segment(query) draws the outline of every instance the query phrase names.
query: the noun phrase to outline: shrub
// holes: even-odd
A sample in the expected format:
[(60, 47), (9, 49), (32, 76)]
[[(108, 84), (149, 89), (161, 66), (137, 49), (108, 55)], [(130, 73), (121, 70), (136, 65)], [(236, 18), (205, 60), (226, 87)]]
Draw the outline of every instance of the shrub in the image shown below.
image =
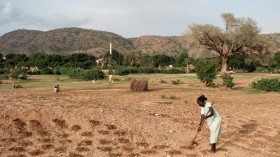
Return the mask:
[(244, 64), (244, 60), (245, 60), (243, 55), (236, 53), (233, 54), (233, 55), (229, 57), (228, 64), (228, 66), (234, 69), (241, 69), (243, 68), (245, 63)]
[(170, 74), (174, 74), (185, 73), (187, 72), (183, 69), (179, 69), (171, 68), (173, 69), (163, 70), (162, 69), (161, 73)]
[(115, 74), (118, 75), (127, 75), (131, 73), (129, 68), (118, 68), (116, 69), (115, 70)]
[(176, 85), (184, 83), (180, 80), (178, 79), (176, 80), (172, 80), (172, 84)]
[(270, 92), (271, 91), (280, 92), (280, 79), (278, 78), (262, 78), (262, 79), (252, 82), (252, 87), (256, 89), (258, 89)]
[(43, 68), (39, 70), (41, 72), (39, 73), (45, 75), (52, 74), (53, 74), (53, 71), (49, 68)]
[(251, 65), (245, 65), (245, 70), (248, 72), (254, 72), (256, 70), (256, 66), (253, 64), (249, 64)]
[(18, 71), (14, 71), (8, 75), (14, 79), (19, 79), (26, 80), (27, 78), (28, 77), (26, 72), (25, 71), (17, 70)]
[(82, 77), (84, 74), (85, 70), (81, 68), (69, 68), (69, 71), (68, 69), (67, 74), (70, 78), (75, 79), (82, 79)]
[(35, 70), (35, 71), (28, 70), (27, 73), (27, 74), (32, 75), (40, 75), (41, 74), (39, 70)]
[(190, 69), (189, 73), (195, 73), (195, 67), (194, 69)]
[(4, 74), (5, 73), (5, 69), (4, 68), (0, 68), (0, 74)]
[(56, 75), (61, 75), (60, 68), (61, 67), (56, 67), (55, 69), (54, 67), (53, 73)]
[(218, 72), (218, 67), (219, 67), (216, 61), (215, 60), (207, 59), (201, 59), (197, 61), (195, 69), (196, 74), (198, 78), (199, 79), (207, 86), (212, 83), (214, 79), (215, 79)]
[(177, 99), (177, 97), (173, 95), (168, 98), (172, 99)]
[(260, 66), (261, 65), (259, 61), (257, 60), (256, 60), (249, 58), (245, 58), (244, 63), (245, 63), (244, 67), (247, 72), (254, 72), (256, 70), (257, 66)]
[(59, 71), (62, 75), (68, 75), (69, 73), (73, 68), (65, 67), (61, 67), (60, 66)]
[(60, 68), (61, 75), (62, 74), (67, 75), (71, 78), (73, 79), (88, 80), (98, 80), (106, 78), (105, 73), (100, 69), (94, 69), (86, 70), (82, 68), (68, 68), (62, 67), (64, 68)]
[(130, 90), (134, 92), (137, 91), (147, 91), (148, 89), (148, 80), (146, 79), (142, 79), (136, 80), (138, 79), (133, 79), (130, 85)]
[(166, 83), (166, 81), (162, 79), (160, 79), (160, 83)]
[(226, 85), (226, 87), (232, 88), (235, 84), (233, 82), (233, 76), (232, 78), (230, 74), (224, 73), (226, 74), (221, 75), (221, 77), (223, 80), (224, 85)]
[(157, 68), (147, 68), (143, 67), (145, 68), (141, 68), (141, 73), (158, 73), (161, 71)]
[(104, 79), (106, 78), (104, 72), (102, 70), (98, 69), (89, 69), (91, 70), (86, 70), (83, 72), (82, 79), (85, 80), (94, 80), (92, 79), (97, 80)]

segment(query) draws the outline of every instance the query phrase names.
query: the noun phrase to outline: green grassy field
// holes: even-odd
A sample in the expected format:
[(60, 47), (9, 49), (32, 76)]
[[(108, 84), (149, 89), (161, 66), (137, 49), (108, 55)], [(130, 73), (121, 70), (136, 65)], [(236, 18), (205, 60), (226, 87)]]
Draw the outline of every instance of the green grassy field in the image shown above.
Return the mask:
[[(161, 88), (170, 88), (168, 89), (177, 88), (182, 88), (182, 91), (186, 92), (200, 90), (199, 88), (204, 87), (203, 83), (200, 82), (195, 74), (135, 74), (137, 75), (118, 76), (114, 76), (115, 81), (113, 85), (109, 85), (107, 79), (101, 80), (95, 80), (95, 84), (92, 83), (92, 81), (86, 81), (74, 80), (62, 75), (32, 75), (28, 77), (28, 80), (2, 80), (1, 88), (1, 92), (9, 91), (12, 90), (12, 83), (14, 83), (22, 85), (24, 89), (48, 90), (52, 90), (55, 85), (59, 84), (62, 90), (85, 90), (104, 89), (125, 88), (129, 89), (130, 80), (134, 78), (145, 78), (149, 80), (149, 84), (150, 88), (156, 87)], [(240, 73), (236, 74), (233, 74), (234, 79), (233, 81), (237, 84), (233, 89), (237, 90), (241, 90), (245, 92), (252, 93), (257, 93), (261, 91), (253, 89), (249, 86), (253, 80), (264, 77), (271, 78), (275, 78), (280, 76), (279, 74), (274, 74), (252, 73)], [(214, 81), (218, 86), (217, 88), (224, 90), (228, 90), (222, 86), (222, 80), (218, 77)], [(173, 80), (180, 80), (184, 84), (175, 85), (171, 84)], [(215, 91), (215, 88), (208, 88), (207, 90), (211, 91)]]

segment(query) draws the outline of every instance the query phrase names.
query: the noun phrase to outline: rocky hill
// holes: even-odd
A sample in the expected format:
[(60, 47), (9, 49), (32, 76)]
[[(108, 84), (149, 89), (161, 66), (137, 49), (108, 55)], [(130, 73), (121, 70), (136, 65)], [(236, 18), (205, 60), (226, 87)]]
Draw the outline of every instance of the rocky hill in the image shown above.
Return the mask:
[[(55, 53), (71, 53), (80, 52), (93, 54), (99, 56), (105, 52), (109, 50), (109, 44), (111, 40), (113, 48), (121, 52), (127, 52), (136, 50), (140, 50), (144, 53), (148, 53), (153, 54), (158, 53), (162, 53), (175, 56), (180, 54), (186, 51), (182, 45), (179, 41), (179, 37), (173, 36), (174, 37), (154, 36), (150, 35), (127, 39), (119, 35), (113, 33), (88, 29), (74, 28), (61, 28), (63, 29), (58, 29), (47, 31), (28, 30), (24, 29), (17, 30), (7, 33), (0, 37), (0, 53), (4, 54), (11, 53), (23, 53), (28, 54), (36, 52)], [(272, 51), (280, 51), (280, 33), (276, 33), (274, 34), (266, 34), (265, 36), (271, 43)], [(196, 52), (192, 55), (190, 51), (190, 55), (194, 57), (213, 55), (208, 53), (201, 54)]]
[(109, 50), (109, 45), (110, 41), (111, 41), (115, 49), (121, 52), (130, 50), (135, 49), (131, 41), (120, 36), (116, 34), (108, 32), (77, 28), (64, 28), (62, 29), (57, 29), (49, 31), (43, 32), (44, 31), (27, 30), (23, 29), (10, 32), (0, 37), (0, 51), (2, 54), (13, 53), (24, 53), (28, 54), (34, 52), (59, 53), (84, 52), (91, 53), (97, 55)]
[(136, 48), (143, 51), (145, 53), (163, 53), (169, 55), (178, 55), (184, 52), (184, 48), (183, 47), (178, 40), (178, 37), (172, 37), (154, 36), (142, 36), (138, 38), (131, 38), (131, 40)]

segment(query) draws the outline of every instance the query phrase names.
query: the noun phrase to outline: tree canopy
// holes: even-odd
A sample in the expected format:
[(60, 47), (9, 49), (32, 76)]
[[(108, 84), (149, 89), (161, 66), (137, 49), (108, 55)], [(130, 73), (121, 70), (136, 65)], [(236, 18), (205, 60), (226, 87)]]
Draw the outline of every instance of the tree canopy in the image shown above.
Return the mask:
[(249, 18), (236, 18), (233, 14), (229, 13), (220, 14), (225, 24), (225, 29), (220, 28), (220, 27), (208, 24), (193, 24), (188, 27), (188, 32), (183, 36), (186, 37), (187, 45), (191, 48), (201, 47), (211, 51), (215, 51), (221, 56), (222, 60), (222, 65), (221, 72), (224, 73), (227, 69), (227, 62), (229, 57), (235, 53), (256, 53), (264, 52), (266, 43), (264, 39), (259, 35), (260, 29), (257, 24), (253, 19)]

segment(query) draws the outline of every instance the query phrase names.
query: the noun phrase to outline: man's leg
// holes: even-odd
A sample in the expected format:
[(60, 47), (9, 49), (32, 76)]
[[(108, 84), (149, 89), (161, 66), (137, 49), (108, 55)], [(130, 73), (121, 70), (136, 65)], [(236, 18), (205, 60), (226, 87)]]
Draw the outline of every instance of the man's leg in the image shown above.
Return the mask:
[(209, 150), (213, 153), (217, 152), (216, 151), (216, 143), (212, 143), (214, 144), (211, 144), (211, 150)]

